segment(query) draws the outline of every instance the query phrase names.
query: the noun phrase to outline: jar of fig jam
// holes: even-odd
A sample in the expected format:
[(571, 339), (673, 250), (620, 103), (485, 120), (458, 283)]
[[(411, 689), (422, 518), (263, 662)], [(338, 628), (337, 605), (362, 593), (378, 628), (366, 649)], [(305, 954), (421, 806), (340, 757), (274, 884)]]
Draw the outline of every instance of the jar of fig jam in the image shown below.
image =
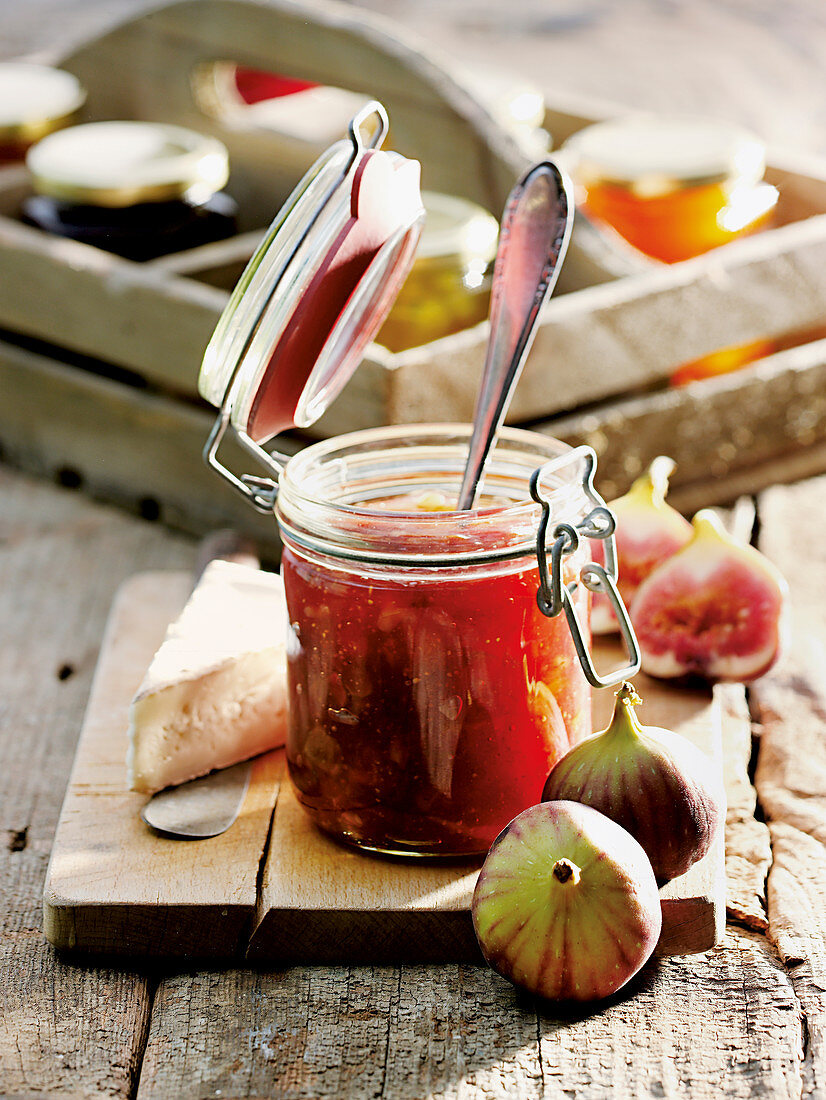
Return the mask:
[[(318, 827), (360, 848), (388, 854), (462, 857), (483, 853), (513, 816), (538, 800), (553, 762), (590, 731), (590, 687), (616, 682), (636, 671), (640, 662), (614, 585), (613, 520), (593, 486), (595, 454), (531, 432), (503, 429), (489, 460), (479, 498), (469, 511), (456, 509), (471, 432), (469, 424), (375, 428), (317, 443), (289, 458), (272, 446), (279, 432), (317, 419), (355, 368), (366, 342), (377, 332), (411, 262), (423, 216), (415, 162), (376, 150), (387, 123), (382, 107), (373, 103), (351, 126), (350, 141), (335, 146), (315, 165), (277, 219), (236, 289), (205, 354), (199, 384), (202, 395), (222, 410), (205, 449), (206, 460), (258, 510), (276, 516), (283, 544), (282, 570), (289, 612), (290, 725), (287, 748), (290, 777), (302, 804)], [(588, 652), (589, 591), (606, 592), (618, 613), (632, 660), (605, 679), (596, 673)], [(227, 432), (258, 462), (259, 474), (235, 474), (218, 456)], [(591, 538), (606, 539), (606, 568), (592, 563), (587, 548)]]
[[(314, 445), (290, 460), (279, 486), (277, 512), (284, 545), (282, 568), (290, 619), (288, 650), (291, 714), (287, 752), (291, 778), (303, 805), (321, 828), (359, 846), (384, 852), (462, 855), (483, 852), (514, 815), (538, 801), (547, 772), (569, 747), (590, 733), (590, 692), (565, 617), (548, 618), (539, 608), (536, 539), (540, 510), (527, 491), (532, 471), (574, 453), (555, 440), (527, 432), (503, 431), (487, 472), (484, 495), (472, 511), (455, 510), (470, 434), (464, 426), (426, 426), (366, 431)], [(581, 523), (593, 506), (583, 489), (581, 454), (543, 478), (554, 522)], [(564, 582), (571, 583), (588, 559), (585, 541), (564, 563)], [(583, 622), (587, 621), (589, 592), (579, 584), (572, 599)]]

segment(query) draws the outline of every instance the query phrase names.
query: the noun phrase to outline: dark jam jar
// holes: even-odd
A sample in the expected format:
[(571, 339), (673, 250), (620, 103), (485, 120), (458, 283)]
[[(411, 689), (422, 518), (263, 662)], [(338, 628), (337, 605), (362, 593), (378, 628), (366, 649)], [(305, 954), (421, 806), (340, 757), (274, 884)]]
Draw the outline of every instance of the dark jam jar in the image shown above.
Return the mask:
[(229, 175), (228, 152), (220, 141), (181, 127), (132, 121), (91, 123), (52, 134), (31, 149), (26, 159), (35, 193), (23, 202), (23, 220), (54, 235), (73, 239), (136, 261), (145, 261), (227, 238), (236, 232), (237, 205), (222, 189)]
[[(540, 509), (527, 495), (531, 471), (554, 460), (559, 472), (549, 474), (542, 488), (554, 521), (577, 525), (592, 507), (582, 488), (582, 469), (563, 443), (529, 432), (504, 430), (491, 460), (478, 506), (470, 512), (454, 511), (470, 433), (465, 426), (424, 426), (365, 431), (314, 445), (290, 460), (279, 486), (277, 509), (284, 546), (282, 570), (291, 622), (288, 649), (291, 715), (287, 748), (290, 776), (303, 806), (320, 828), (359, 847), (385, 853), (460, 856), (483, 853), (514, 815), (538, 801), (549, 769), (569, 747), (590, 733), (590, 692), (564, 615), (548, 619), (537, 606), (536, 536)], [(580, 549), (565, 559), (563, 580), (573, 580), (587, 559)], [(589, 593), (580, 584), (573, 597), (580, 619), (587, 622)]]

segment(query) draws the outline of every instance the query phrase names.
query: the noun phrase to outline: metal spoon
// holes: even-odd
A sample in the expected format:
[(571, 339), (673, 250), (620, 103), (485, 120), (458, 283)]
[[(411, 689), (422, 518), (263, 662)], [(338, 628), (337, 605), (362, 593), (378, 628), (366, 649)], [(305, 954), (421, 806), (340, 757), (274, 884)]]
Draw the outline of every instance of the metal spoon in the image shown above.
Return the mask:
[(541, 307), (552, 291), (568, 245), (573, 219), (573, 201), (567, 180), (553, 162), (547, 161), (533, 166), (512, 189), (505, 206), (494, 268), (490, 310), (490, 331), (480, 391), (477, 400), (468, 457), (459, 496), (458, 509), (465, 510), (472, 508), (486, 461), (509, 404), (512, 393), (531, 344)]

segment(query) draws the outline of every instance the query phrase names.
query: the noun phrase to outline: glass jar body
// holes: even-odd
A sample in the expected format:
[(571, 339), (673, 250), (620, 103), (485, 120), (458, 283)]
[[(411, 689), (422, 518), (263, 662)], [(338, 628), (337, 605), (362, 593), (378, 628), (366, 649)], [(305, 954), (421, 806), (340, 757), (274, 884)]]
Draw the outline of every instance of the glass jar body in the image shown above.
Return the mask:
[[(535, 553), (524, 545), (524, 535), (535, 532), (538, 509), (527, 498), (527, 472), (517, 507), (503, 505), (502, 486), (489, 476), (487, 486), (494, 502), (472, 513), (402, 512), (398, 490), (433, 493), (436, 481), (452, 492), (462, 469), (443, 448), (431, 447), (411, 458), (409, 450), (399, 456), (395, 477), (369, 478), (371, 500), (366, 508), (344, 504), (337, 521), (327, 518), (327, 544), (312, 544), (295, 501), (278, 498), (284, 548), (282, 568), (290, 620), (288, 655), (291, 714), (287, 750), (290, 775), (301, 803), (319, 827), (359, 847), (387, 853), (458, 856), (483, 853), (513, 816), (540, 799), (547, 772), (569, 747), (591, 732), (590, 695), (564, 616), (548, 619), (537, 606), (538, 573)], [(542, 441), (524, 467), (543, 465), (556, 441)], [(585, 560), (584, 548), (566, 559), (564, 577), (570, 582)], [(580, 585), (574, 597), (582, 620), (587, 620), (588, 592)], [(425, 479), (419, 460), (433, 467)], [(355, 488), (342, 495), (358, 498)], [(357, 562), (340, 555), (359, 554)]]
[(143, 202), (124, 207), (106, 207), (61, 201), (46, 195), (33, 195), (23, 201), (22, 220), (53, 235), (79, 241), (137, 262), (143, 262), (229, 238), (236, 233), (238, 206), (226, 192), (217, 192), (198, 204), (182, 198), (159, 202)]

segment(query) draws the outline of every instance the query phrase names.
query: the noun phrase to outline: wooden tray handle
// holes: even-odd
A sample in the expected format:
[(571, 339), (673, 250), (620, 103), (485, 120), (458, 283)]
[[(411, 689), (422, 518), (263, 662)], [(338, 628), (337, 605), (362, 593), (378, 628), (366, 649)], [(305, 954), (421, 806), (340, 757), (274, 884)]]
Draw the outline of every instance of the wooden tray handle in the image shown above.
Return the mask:
[(87, 118), (136, 118), (172, 122), (215, 134), (229, 146), (233, 169), (232, 190), (253, 220), (265, 225), (314, 156), (305, 149), (305, 164), (292, 163), (301, 151), (285, 147), (285, 141), (267, 131), (234, 128), (204, 112), (193, 92), (193, 73), (214, 61), (233, 61), (244, 66), (342, 88), (380, 99), (391, 115), (393, 147), (422, 161), (424, 187), (472, 198), (499, 216), (510, 186), (527, 161), (515, 138), (495, 122), (484, 106), (419, 43), (401, 36), (395, 26), (346, 6), (328, 3), (308, 7), (282, 0), (263, 5), (245, 0), (182, 0), (122, 24), (61, 59), (61, 64), (79, 77), (88, 90)]

